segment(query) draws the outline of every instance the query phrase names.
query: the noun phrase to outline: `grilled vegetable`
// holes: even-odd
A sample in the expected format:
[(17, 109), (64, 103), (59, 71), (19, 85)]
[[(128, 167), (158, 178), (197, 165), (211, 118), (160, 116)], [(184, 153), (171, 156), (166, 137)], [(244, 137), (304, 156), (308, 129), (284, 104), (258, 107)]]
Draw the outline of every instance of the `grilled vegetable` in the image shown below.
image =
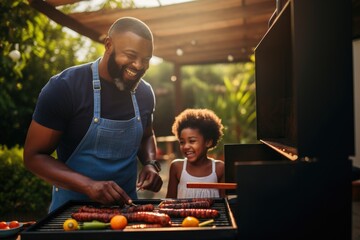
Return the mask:
[(79, 225), (79, 229), (82, 230), (94, 230), (105, 229), (109, 227), (110, 225), (110, 223), (106, 223), (94, 220), (95, 221), (87, 222), (83, 222), (83, 223)]
[(212, 223), (214, 223), (214, 219), (212, 219), (199, 223), (199, 227), (204, 227)]
[(182, 227), (198, 227), (199, 225), (199, 220), (197, 218), (190, 216), (186, 217), (182, 222)]
[(111, 218), (110, 223), (110, 227), (114, 230), (119, 230), (124, 229), (127, 225), (128, 224), (127, 219), (125, 216), (121, 215), (115, 215), (115, 216)]
[(70, 219), (72, 218), (65, 220), (63, 224), (63, 228), (65, 231), (69, 231), (78, 230), (78, 222), (74, 219)]

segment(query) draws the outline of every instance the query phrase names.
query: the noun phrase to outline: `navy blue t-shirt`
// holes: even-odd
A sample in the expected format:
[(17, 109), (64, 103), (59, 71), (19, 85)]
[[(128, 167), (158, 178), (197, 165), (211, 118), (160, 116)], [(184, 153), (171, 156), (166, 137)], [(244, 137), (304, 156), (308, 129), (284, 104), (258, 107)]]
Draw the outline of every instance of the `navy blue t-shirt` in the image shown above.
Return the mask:
[[(87, 64), (71, 67), (56, 75), (51, 78), (41, 91), (37, 103), (33, 116), (33, 120), (45, 127), (64, 132), (57, 150), (58, 158), (65, 162), (70, 156), (86, 133), (93, 117), (93, 93), (91, 63)], [(133, 118), (135, 115), (130, 91), (119, 91), (114, 84), (105, 80), (101, 80), (101, 117), (114, 120), (127, 120)], [(152, 116), (155, 106), (155, 97), (151, 86), (146, 81), (141, 80), (136, 90), (136, 97), (140, 112), (144, 130), (152, 120)]]

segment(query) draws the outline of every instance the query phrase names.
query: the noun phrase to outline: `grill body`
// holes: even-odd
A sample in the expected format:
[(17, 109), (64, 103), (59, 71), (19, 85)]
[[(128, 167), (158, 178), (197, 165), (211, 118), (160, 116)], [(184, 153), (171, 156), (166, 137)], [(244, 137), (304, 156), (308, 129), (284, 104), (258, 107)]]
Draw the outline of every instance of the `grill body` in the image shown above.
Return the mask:
[[(99, 230), (90, 230), (64, 231), (62, 227), (63, 223), (66, 219), (70, 218), (72, 213), (77, 211), (78, 208), (85, 205), (99, 207), (99, 204), (92, 202), (70, 201), (57, 209), (38, 222), (21, 233), (21, 240), (35, 240), (48, 239), (55, 240), (59, 239), (76, 240), (85, 238), (95, 240), (105, 240), (120, 239), (124, 240), (143, 239), (166, 240), (171, 239), (176, 240), (191, 239), (204, 240), (219, 239), (224, 240), (236, 239), (237, 233), (237, 226), (226, 198), (216, 198), (211, 208), (218, 210), (221, 215), (215, 220), (213, 225), (208, 227), (194, 227), (190, 228), (176, 227), (151, 228), (141, 229), (134, 229), (114, 230), (109, 229)], [(134, 200), (134, 204), (152, 204), (156, 207), (163, 199), (143, 199), (139, 200)], [(181, 224), (183, 218), (177, 218), (171, 217), (172, 224)], [(208, 219), (198, 219), (202, 222)], [(128, 223), (131, 225), (140, 223)]]

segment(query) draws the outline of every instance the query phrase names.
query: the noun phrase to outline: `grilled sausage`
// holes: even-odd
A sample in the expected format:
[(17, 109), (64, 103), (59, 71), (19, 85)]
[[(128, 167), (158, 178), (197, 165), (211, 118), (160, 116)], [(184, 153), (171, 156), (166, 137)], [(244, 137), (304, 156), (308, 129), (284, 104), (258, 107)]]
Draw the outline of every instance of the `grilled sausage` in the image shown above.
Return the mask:
[(131, 213), (124, 213), (123, 215), (127, 218), (128, 222), (143, 222), (156, 224), (160, 224), (163, 226), (171, 226), (171, 219), (169, 215), (165, 213), (153, 212), (135, 212)]
[(166, 199), (161, 202), (160, 201), (159, 207), (164, 204), (172, 204), (185, 203), (201, 201), (208, 201), (211, 207), (211, 205), (213, 205), (214, 200), (210, 198), (190, 198), (188, 199)]
[(88, 206), (83, 206), (78, 209), (77, 212), (99, 213), (109, 213), (120, 214), (123, 212), (128, 212), (149, 211), (153, 211), (154, 209), (154, 205), (152, 204), (143, 204), (145, 205), (129, 206), (131, 207), (121, 209), (117, 208), (98, 207)]
[(209, 202), (207, 201), (194, 201), (196, 202), (192, 202), (174, 203), (166, 203), (159, 205), (159, 208), (168, 208), (179, 209), (196, 208), (210, 208), (211, 206)]
[[(151, 212), (135, 212), (131, 213), (123, 213), (122, 215), (126, 217), (129, 223), (130, 222), (143, 222), (156, 224), (160, 224), (163, 226), (170, 226), (171, 224), (171, 220), (170, 216), (165, 213)], [(95, 220), (106, 223), (110, 222), (111, 218), (118, 214), (110, 213), (97, 213), (81, 212), (71, 213), (71, 217), (78, 221), (83, 222), (87, 222)]]
[(130, 213), (133, 212), (142, 212), (146, 211), (150, 212), (154, 210), (154, 205), (152, 204), (146, 204), (142, 205), (132, 206), (124, 210), (124, 212)]
[(159, 208), (158, 211), (160, 213), (164, 213), (172, 217), (182, 217), (193, 216), (193, 217), (206, 219), (209, 218), (215, 218), (219, 217), (220, 214), (219, 214), (218, 210), (214, 209), (175, 209), (163, 208)]
[(109, 213), (120, 214), (121, 212), (122, 211), (118, 208), (110, 208), (100, 207), (86, 206), (82, 206), (76, 211), (79, 212), (97, 213)]
[(78, 221), (83, 222), (87, 222), (95, 220), (106, 223), (110, 222), (111, 218), (116, 215), (118, 214), (114, 213), (109, 213), (87, 212), (77, 212), (71, 214), (71, 217)]
[(130, 229), (137, 229), (152, 228), (159, 228), (164, 227), (160, 224), (135, 224), (133, 225), (129, 225), (125, 228)]

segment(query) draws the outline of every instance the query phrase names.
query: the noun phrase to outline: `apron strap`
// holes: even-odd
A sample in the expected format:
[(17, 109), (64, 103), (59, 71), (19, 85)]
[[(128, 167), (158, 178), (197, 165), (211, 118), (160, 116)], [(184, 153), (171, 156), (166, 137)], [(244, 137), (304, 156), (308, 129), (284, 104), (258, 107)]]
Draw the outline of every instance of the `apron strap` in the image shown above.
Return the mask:
[(100, 58), (99, 57), (92, 65), (93, 81), (94, 99), (94, 115), (93, 120), (96, 124), (97, 123), (100, 121), (101, 101), (100, 93), (101, 89), (101, 85), (98, 72), (98, 64), (100, 60)]

